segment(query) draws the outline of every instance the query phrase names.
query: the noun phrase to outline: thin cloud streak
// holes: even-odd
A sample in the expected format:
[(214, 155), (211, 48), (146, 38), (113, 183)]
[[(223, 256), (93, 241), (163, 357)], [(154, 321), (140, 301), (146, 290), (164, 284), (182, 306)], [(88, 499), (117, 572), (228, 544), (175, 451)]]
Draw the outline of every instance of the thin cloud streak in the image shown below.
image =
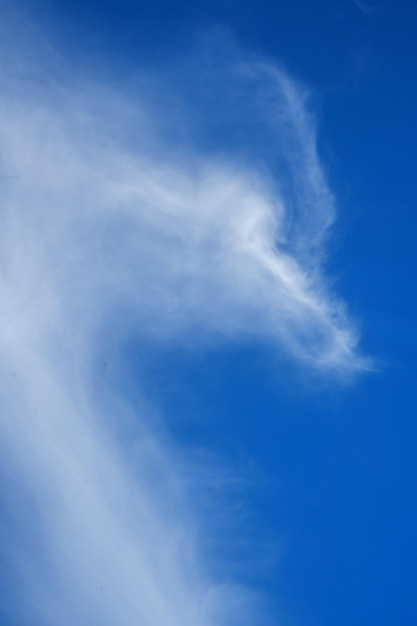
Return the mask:
[[(217, 67), (214, 93), (225, 96), (226, 116), (235, 116), (234, 125), (251, 138), (258, 124), (260, 140), (240, 159), (240, 143), (225, 142), (224, 151), (190, 139), (198, 116), (217, 122), (222, 113), (210, 111), (201, 103), (180, 145), (167, 138), (170, 121), (170, 102), (158, 102), (163, 86), (150, 93), (159, 76), (142, 75), (138, 88), (120, 91), (65, 70), (49, 74), (44, 58), (39, 66), (34, 58), (18, 57), (19, 72), (1, 71), (0, 138), (2, 171), (19, 173), (17, 180), (1, 181), (0, 271), (1, 427), (5, 468), (13, 468), (19, 489), (30, 494), (34, 517), (29, 521), (15, 514), (22, 536), (35, 535), (23, 551), (23, 540), (10, 533), (10, 558), (26, 609), (15, 607), (22, 624), (131, 624), (147, 626), (183, 626), (260, 623), (247, 599), (249, 592), (215, 577), (204, 555), (204, 543), (197, 529), (204, 525), (190, 504), (188, 484), (175, 445), (162, 440), (143, 392), (143, 406), (125, 408), (116, 381), (106, 390), (98, 381), (105, 345), (117, 363), (118, 347), (132, 335), (137, 342), (225, 341), (230, 337), (268, 340), (291, 359), (327, 374), (351, 374), (368, 367), (356, 350), (356, 335), (341, 303), (328, 291), (323, 270), (323, 247), (335, 210), (316, 152), (314, 130), (301, 90), (286, 74), (268, 64), (248, 62)], [(120, 434), (128, 419), (134, 419), (135, 445), (129, 446)], [(260, 159), (265, 134), (274, 156)], [(197, 104), (184, 88), (184, 110)], [(247, 128), (244, 115), (258, 114)], [(36, 582), (30, 572), (41, 562)], [(242, 93), (241, 110), (232, 108)]]
[(370, 15), (374, 14), (378, 12), (378, 10), (375, 6), (369, 5), (365, 3), (358, 0), (354, 0), (354, 1), (356, 5), (362, 13), (366, 15)]

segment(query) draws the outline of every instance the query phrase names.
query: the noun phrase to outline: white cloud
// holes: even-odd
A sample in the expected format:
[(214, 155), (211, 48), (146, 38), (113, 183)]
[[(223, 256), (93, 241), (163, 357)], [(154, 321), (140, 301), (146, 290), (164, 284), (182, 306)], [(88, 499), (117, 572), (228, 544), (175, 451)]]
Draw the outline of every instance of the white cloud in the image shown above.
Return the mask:
[[(326, 373), (351, 373), (366, 367), (356, 350), (356, 336), (340, 302), (328, 291), (322, 269), (324, 240), (334, 215), (333, 199), (322, 172), (315, 145), (314, 128), (300, 89), (284, 72), (264, 63), (217, 64), (215, 75), (202, 65), (194, 81), (208, 90), (204, 98), (184, 65), (173, 96), (164, 84), (164, 73), (136, 78), (136, 87), (112, 88), (55, 66), (49, 73), (44, 55), (41, 65), (35, 57), (16, 57), (11, 66), (1, 59), (0, 160), (3, 174), (18, 174), (18, 178), (0, 181), (0, 270), (1, 430), (6, 463), (15, 470), (21, 490), (27, 489), (35, 508), (32, 523), (36, 536), (23, 556), (18, 538), (11, 536), (11, 553), (27, 608), (20, 623), (62, 624), (140, 624), (144, 626), (207, 625), (256, 623), (237, 587), (218, 581), (205, 560), (177, 455), (171, 444), (161, 443), (147, 403), (129, 410), (135, 414), (135, 447), (120, 440), (117, 422), (128, 418), (115, 384), (100, 398), (103, 389), (97, 384), (104, 346), (117, 358), (117, 346), (133, 334), (137, 340), (181, 342), (185, 339), (218, 341), (233, 337), (266, 339), (291, 358)], [(30, 572), (42, 563), (35, 581)], [(28, 533), (26, 520), (19, 519), (24, 533)]]

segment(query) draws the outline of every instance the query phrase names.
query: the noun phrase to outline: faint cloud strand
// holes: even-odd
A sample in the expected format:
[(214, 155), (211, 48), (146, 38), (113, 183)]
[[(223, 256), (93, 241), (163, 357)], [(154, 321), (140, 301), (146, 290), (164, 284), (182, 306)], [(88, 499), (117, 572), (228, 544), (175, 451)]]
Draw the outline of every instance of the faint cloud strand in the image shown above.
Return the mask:
[[(212, 90), (218, 105), (215, 111), (184, 87), (184, 110), (195, 112), (181, 139), (173, 109), (158, 75), (138, 77), (136, 88), (116, 89), (63, 70), (49, 74), (44, 59), (39, 67), (35, 56), (15, 58), (20, 72), (1, 71), (0, 160), (2, 171), (18, 173), (19, 179), (1, 182), (0, 276), (1, 422), (4, 453), (36, 505), (36, 539), (23, 556), (16, 539), (11, 543), (29, 612), (20, 618), (29, 625), (37, 614), (42, 624), (113, 624), (153, 626), (183, 626), (258, 623), (237, 586), (216, 580), (203, 556), (185, 480), (177, 469), (176, 449), (157, 440), (146, 406), (135, 408), (136, 435), (141, 454), (133, 471), (131, 451), (113, 441), (114, 410), (128, 411), (117, 399), (117, 387), (105, 391), (105, 403), (98, 398), (96, 381), (100, 346), (111, 337), (114, 345), (134, 333), (137, 340), (181, 341), (186, 337), (224, 341), (227, 337), (266, 338), (288, 357), (326, 373), (351, 374), (367, 366), (356, 350), (356, 334), (339, 301), (328, 291), (323, 273), (323, 245), (334, 216), (333, 199), (325, 180), (316, 151), (314, 130), (301, 90), (286, 74), (265, 62), (218, 66)], [(196, 141), (191, 140), (199, 120), (207, 119), (208, 131), (218, 129), (217, 145), (209, 145), (203, 131)], [(199, 80), (210, 93), (210, 75), (202, 66)], [(36, 583), (29, 573), (36, 562), (43, 561)], [(164, 477), (155, 483), (156, 472)]]

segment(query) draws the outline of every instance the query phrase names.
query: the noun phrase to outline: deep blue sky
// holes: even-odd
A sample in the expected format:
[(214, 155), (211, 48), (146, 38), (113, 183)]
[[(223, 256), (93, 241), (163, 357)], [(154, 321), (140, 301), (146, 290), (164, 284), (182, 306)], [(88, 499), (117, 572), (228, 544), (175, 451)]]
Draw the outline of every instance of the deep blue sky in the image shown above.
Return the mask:
[[(416, 395), (417, 349), (415, 279), (417, 272), (417, 186), (414, 168), (417, 161), (417, 84), (415, 80), (417, 6), (410, 1), (375, 0), (370, 6), (352, 1), (298, 0), (284, 2), (215, 0), (209, 2), (71, 1), (50, 2), (32, 0), (28, 9), (77, 55), (84, 49), (105, 63), (130, 71), (135, 58), (149, 67), (182, 52), (199, 33), (216, 28), (230, 29), (241, 46), (281, 62), (293, 76), (309, 86), (317, 119), (320, 152), (338, 203), (338, 218), (330, 244), (329, 269), (361, 330), (363, 350), (374, 358), (378, 372), (361, 376), (349, 386), (308, 379), (290, 370), (287, 381), (284, 367), (268, 349), (250, 346), (202, 351), (165, 350), (144, 360), (132, 347), (128, 363), (148, 375), (151, 394), (169, 407), (174, 417), (171, 430), (180, 441), (207, 448), (255, 478), (240, 493), (250, 519), (242, 523), (242, 535), (263, 553), (257, 560), (255, 548), (242, 547), (242, 558), (253, 564), (252, 582), (273, 596), (297, 624), (326, 626), (364, 624), (415, 626), (417, 619), (416, 499), (417, 455)], [(269, 543), (271, 553), (277, 552), (275, 564), (264, 565)]]

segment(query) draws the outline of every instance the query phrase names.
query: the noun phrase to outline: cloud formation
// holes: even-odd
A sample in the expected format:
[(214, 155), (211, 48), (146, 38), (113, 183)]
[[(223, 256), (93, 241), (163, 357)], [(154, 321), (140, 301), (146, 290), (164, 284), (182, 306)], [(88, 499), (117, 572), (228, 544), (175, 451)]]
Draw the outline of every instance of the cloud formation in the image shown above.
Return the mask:
[[(267, 63), (206, 56), (195, 53), (192, 60), (151, 73), (135, 68), (135, 77), (124, 85), (77, 72), (47, 54), (17, 54), (11, 63), (1, 59), (0, 146), (1, 173), (19, 178), (0, 180), (0, 348), (1, 352), (0, 405), (4, 476), (13, 475), (8, 485), (13, 531), (4, 523), (9, 545), (6, 558), (13, 564), (13, 589), (25, 598), (25, 608), (11, 600), (10, 614), (18, 615), (19, 624), (113, 624), (153, 626), (210, 626), (257, 623), (237, 586), (216, 579), (204, 557), (197, 523), (174, 446), (162, 441), (143, 393), (143, 405), (126, 408), (114, 378), (105, 390), (100, 382), (104, 352), (116, 355), (130, 336), (139, 342), (227, 341), (229, 337), (268, 341), (289, 358), (320, 372), (350, 374), (366, 366), (356, 350), (356, 334), (340, 303), (328, 289), (323, 269), (325, 240), (334, 217), (334, 202), (317, 155), (314, 126), (302, 90), (285, 72)], [(133, 421), (134, 445), (122, 438), (119, 422)]]

